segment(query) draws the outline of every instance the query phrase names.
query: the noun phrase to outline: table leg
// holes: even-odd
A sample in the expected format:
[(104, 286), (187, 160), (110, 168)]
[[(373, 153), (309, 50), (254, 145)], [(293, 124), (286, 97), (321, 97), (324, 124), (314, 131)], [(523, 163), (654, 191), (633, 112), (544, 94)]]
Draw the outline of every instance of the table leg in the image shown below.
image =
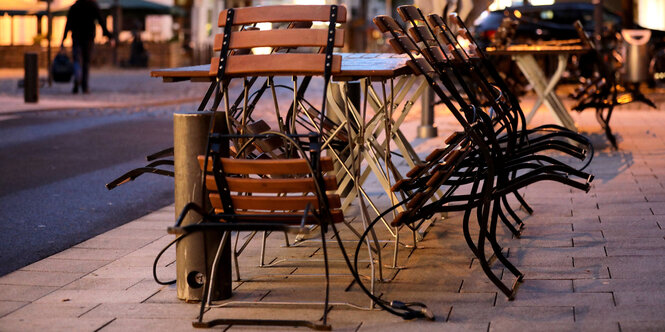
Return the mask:
[(512, 56), (518, 66), (527, 79), (532, 85), (538, 96), (536, 103), (530, 112), (527, 116), (527, 124), (532, 119), (540, 105), (544, 103), (552, 113), (559, 124), (571, 130), (577, 131), (574, 121), (557, 95), (554, 90), (565, 68), (567, 61), (567, 55), (559, 55), (557, 69), (554, 75), (547, 80), (544, 73), (532, 55), (528, 54), (518, 55)]

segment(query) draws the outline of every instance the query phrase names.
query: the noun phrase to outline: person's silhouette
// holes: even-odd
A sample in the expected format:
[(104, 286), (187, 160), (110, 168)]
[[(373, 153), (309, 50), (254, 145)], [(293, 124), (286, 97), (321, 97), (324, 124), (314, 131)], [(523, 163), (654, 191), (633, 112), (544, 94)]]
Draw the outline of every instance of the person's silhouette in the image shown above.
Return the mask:
[(99, 7), (95, 0), (77, 0), (70, 8), (67, 15), (67, 20), (61, 45), (64, 49), (64, 42), (69, 32), (72, 32), (72, 54), (74, 65), (74, 84), (73, 93), (78, 93), (80, 87), (83, 93), (89, 93), (88, 81), (90, 60), (93, 47), (96, 27), (95, 26), (97, 21), (101, 26), (104, 36), (110, 38), (112, 35), (106, 27), (101, 15)]

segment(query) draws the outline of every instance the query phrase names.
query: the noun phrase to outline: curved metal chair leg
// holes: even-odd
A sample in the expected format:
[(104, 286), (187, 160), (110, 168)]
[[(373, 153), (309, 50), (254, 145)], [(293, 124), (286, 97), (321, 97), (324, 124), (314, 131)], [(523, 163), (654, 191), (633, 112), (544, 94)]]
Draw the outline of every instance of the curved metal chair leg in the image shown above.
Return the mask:
[(522, 208), (530, 215), (532, 215), (534, 211), (533, 210), (520, 194), (516, 191), (513, 191), (513, 194), (515, 197), (519, 202), (520, 203)]
[(516, 213), (512, 208), (507, 200), (507, 196), (505, 194), (503, 197), (502, 195), (502, 200), (503, 206), (510, 216), (516, 223), (519, 227), (518, 230), (520, 233), (524, 226), (524, 222), (523, 221)]
[(512, 274), (518, 277), (522, 275), (522, 273), (503, 255), (501, 246), (498, 243), (496, 237), (496, 228), (498, 220), (499, 199), (496, 199), (493, 205), (491, 221), (490, 222), (490, 228), (487, 234), (487, 240), (489, 241), (494, 253), (496, 257)]
[[(510, 300), (514, 300), (519, 284), (523, 280), (523, 275), (519, 276), (512, 287), (507, 287), (494, 273), (491, 269), (488, 261), (485, 256), (484, 248), (487, 234), (486, 225), (487, 227), (487, 220), (483, 221), (479, 221), (480, 229), (478, 237), (478, 243), (476, 256), (483, 271), (491, 282)], [(486, 213), (483, 213), (485, 217), (486, 218)]]
[(499, 207), (495, 207), (495, 209), (499, 211), (497, 213), (502, 222), (515, 237), (519, 239), (521, 236), (521, 229), (523, 224), (517, 222), (517, 227), (507, 218), (500, 206), (501, 202), (498, 202)]

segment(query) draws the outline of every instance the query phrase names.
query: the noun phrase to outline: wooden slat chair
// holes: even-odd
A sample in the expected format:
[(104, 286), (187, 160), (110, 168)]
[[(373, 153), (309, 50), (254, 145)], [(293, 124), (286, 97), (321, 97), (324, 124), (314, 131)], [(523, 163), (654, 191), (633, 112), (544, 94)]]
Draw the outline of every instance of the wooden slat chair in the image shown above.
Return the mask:
[(581, 22), (577, 21), (574, 24), (576, 30), (583, 43), (589, 48), (592, 55), (596, 60), (597, 68), (597, 76), (582, 84), (572, 96), (579, 101), (572, 109), (579, 112), (589, 108), (595, 109), (597, 120), (605, 132), (606, 136), (613, 147), (618, 148), (617, 142), (609, 124), (614, 107), (633, 102), (641, 102), (655, 109), (656, 105), (636, 88), (623, 85), (621, 81), (617, 79), (615, 74), (623, 64), (605, 58), (598, 47), (585, 32)]
[[(320, 175), (333, 167), (330, 158), (318, 158), (318, 151), (312, 154), (310, 162), (303, 159), (303, 150), (316, 151), (322, 141), (320, 128), (325, 120), (326, 89), (331, 76), (341, 69), (341, 56), (334, 54), (333, 49), (344, 45), (344, 31), (335, 25), (346, 21), (346, 7), (334, 5), (306, 6), (292, 5), (224, 9), (219, 15), (218, 26), (223, 28), (223, 33), (215, 36), (215, 51), (219, 51), (219, 56), (211, 60), (210, 75), (216, 77), (202, 104), (207, 103), (214, 93), (213, 112), (220, 104), (224, 105), (229, 133), (239, 131), (241, 135), (224, 136), (226, 142), (220, 144), (218, 135), (211, 132), (207, 150), (212, 158), (201, 157), (202, 168), (213, 172), (207, 176), (205, 185), (211, 193), (210, 198), (217, 214), (205, 216), (206, 223), (193, 226), (177, 227), (171, 231), (186, 232), (208, 229), (223, 231), (227, 238), (230, 231), (307, 231), (311, 225), (321, 225), (326, 275), (326, 292), (322, 322), (271, 320), (219, 320), (203, 323), (203, 315), (210, 296), (204, 298), (196, 326), (209, 326), (223, 324), (245, 324), (303, 326), (319, 329), (330, 329), (326, 319), (328, 308), (328, 275), (325, 233), (329, 224), (343, 221), (338, 195), (326, 195), (326, 191), (336, 188), (337, 183), (335, 177)], [(261, 133), (265, 126), (252, 125), (251, 110), (263, 93), (268, 90), (272, 92), (281, 139), (291, 142), (280, 154), (273, 151), (272, 159), (279, 156), (289, 159), (236, 160), (219, 158), (218, 146), (224, 146), (234, 150), (240, 156), (246, 156), (247, 146), (274, 136)], [(320, 76), (324, 78), (323, 101), (312, 124), (308, 127), (297, 124), (294, 119), (305, 111), (304, 96), (312, 76)], [(277, 76), (291, 77), (294, 83), (292, 104), (284, 122), (278, 107), (273, 79)], [(243, 79), (243, 91), (232, 107), (229, 101), (229, 85), (232, 79)], [(259, 47), (269, 47), (273, 50), (267, 54), (253, 54), (247, 50)], [(266, 82), (255, 93), (248, 90), (257, 82), (257, 78), (266, 78)], [(183, 210), (182, 216), (192, 209), (203, 212), (203, 208), (190, 204)], [(273, 144), (266, 148), (257, 143), (256, 150), (263, 153), (274, 148)], [(310, 28), (313, 22), (323, 22), (323, 28)], [(256, 28), (269, 23), (274, 29), (264, 30)]]
[[(389, 33), (392, 38), (390, 42), (398, 52), (408, 54), (411, 58), (410, 64), (415, 72), (423, 75), (441, 100), (465, 129), (473, 145), (473, 151), (466, 155), (472, 158), (463, 158), (460, 165), (476, 169), (477, 177), (473, 178), (473, 183), (467, 207), (476, 209), (480, 230), (479, 237), (475, 245), (465, 229), (465, 237), (471, 249), (478, 258), (483, 270), (491, 281), (510, 299), (514, 297), (519, 283), (524, 276), (501, 252), (501, 248), (496, 241), (496, 227), (501, 205), (500, 199), (506, 195), (531, 183), (544, 180), (557, 181), (584, 190), (590, 189), (588, 182), (577, 182), (568, 178), (568, 174), (575, 175), (587, 180), (582, 172), (559, 165), (534, 166), (522, 160), (512, 159), (512, 155), (506, 151), (506, 147), (499, 143), (496, 130), (497, 126), (482, 104), (474, 104), (470, 107), (458, 91), (458, 86), (467, 84), (464, 79), (451, 80), (462, 75), (450, 75), (441, 71), (441, 56), (432, 55), (431, 46), (424, 37), (419, 38), (422, 46), (418, 46), (416, 40), (412, 39), (396, 21), (386, 16), (375, 17), (375, 22), (381, 31)], [(491, 270), (484, 248), (485, 241), (489, 242), (495, 255), (508, 270), (516, 277), (515, 284), (511, 287), (506, 286)], [(443, 200), (437, 204), (422, 205), (418, 194), (412, 197), (416, 202), (411, 205), (419, 210), (403, 218), (408, 222), (413, 222), (421, 216), (445, 210), (443, 204), (448, 202)], [(437, 178), (430, 173), (427, 181), (423, 186), (422, 193), (426, 193)], [(526, 174), (511, 178), (506, 176), (516, 170), (526, 170)], [(495, 97), (492, 93), (484, 97), (489, 100)], [(465, 210), (465, 220), (469, 215), (471, 210)], [(458, 69), (454, 64), (448, 68), (454, 70)], [(468, 86), (462, 90), (471, 91)], [(476, 117), (478, 122), (471, 123)], [(423, 180), (416, 181), (422, 185)], [(475, 112), (468, 112), (471, 108)]]
[[(230, 131), (251, 134), (272, 130), (263, 119), (253, 119), (252, 114), (259, 101), (268, 99), (268, 92), (272, 94), (272, 100), (278, 131), (293, 133), (299, 131), (303, 132), (320, 131), (314, 126), (303, 128), (294, 128), (291, 121), (292, 113), (303, 113), (302, 105), (307, 103), (304, 96), (312, 76), (325, 76), (326, 69), (330, 75), (340, 70), (341, 57), (332, 53), (332, 48), (344, 46), (344, 29), (335, 29), (335, 23), (343, 23), (347, 20), (345, 7), (336, 7), (337, 13), (331, 13), (330, 6), (266, 6), (233, 9), (220, 12), (218, 26), (224, 29), (222, 33), (215, 35), (213, 50), (220, 55), (211, 59), (210, 75), (217, 78), (212, 84), (198, 109), (204, 110), (214, 92), (211, 110), (216, 111), (223, 98), (235, 100), (232, 104), (227, 101), (224, 106)], [(252, 156), (258, 158), (278, 158), (286, 156), (289, 152), (279, 145), (282, 140), (271, 138), (265, 140), (255, 139), (256, 151), (246, 151)], [(280, 111), (277, 96), (277, 88), (288, 88), (275, 83), (274, 76), (289, 76), (293, 78), (293, 101), (287, 110), (286, 121)], [(242, 80), (243, 89), (237, 97), (230, 97), (228, 87), (232, 79)], [(253, 54), (251, 50), (258, 47), (270, 47), (268, 54)], [(312, 28), (315, 22), (336, 22), (323, 28)], [(272, 27), (268, 30), (259, 30), (267, 24)], [(325, 59), (331, 60), (327, 68)], [(236, 141), (236, 149), (241, 142)]]
[[(208, 213), (204, 208), (194, 203), (189, 203), (183, 210), (175, 226), (168, 229), (171, 234), (186, 234), (199, 231), (212, 231), (224, 233), (217, 256), (224, 250), (223, 246), (231, 231), (275, 231), (295, 233), (308, 231), (310, 225), (320, 225), (325, 271), (325, 299), (322, 304), (324, 311), (320, 322), (304, 320), (246, 319), (217, 319), (207, 322), (202, 319), (207, 305), (210, 301), (211, 285), (206, 282), (199, 318), (192, 324), (196, 327), (211, 327), (217, 325), (267, 325), (304, 326), (321, 330), (331, 329), (326, 320), (329, 307), (329, 290), (328, 259), (326, 245), (326, 232), (331, 224), (343, 221), (343, 217), (339, 195), (329, 193), (337, 189), (336, 177), (324, 174), (333, 170), (332, 158), (320, 156), (320, 151), (316, 148), (318, 136), (314, 134), (310, 136), (312, 142), (309, 155), (299, 148), (299, 158), (277, 159), (238, 159), (228, 157), (230, 146), (229, 142), (235, 135), (212, 134), (210, 138), (213, 149), (208, 156), (199, 156), (199, 163), (205, 171), (205, 182), (213, 209), (213, 213)], [(204, 216), (201, 223), (180, 227), (180, 223), (191, 210)], [(216, 260), (206, 280), (214, 280), (218, 262)], [(273, 134), (297, 146), (297, 144), (284, 134)], [(267, 137), (265, 135), (251, 137), (243, 146), (249, 146), (254, 139)]]
[[(477, 87), (478, 98), (468, 98), (478, 110), (488, 106), (494, 115), (493, 119), (496, 130), (497, 141), (502, 145), (501, 153), (508, 162), (512, 160), (524, 163), (530, 160), (535, 160), (540, 163), (544, 162), (563, 167), (567, 166), (555, 159), (537, 153), (544, 151), (555, 150), (579, 159), (587, 159), (585, 165), (573, 171), (579, 176), (588, 177), (590, 175), (577, 171), (586, 167), (593, 156), (591, 142), (581, 135), (556, 125), (547, 125), (530, 129), (525, 126), (524, 116), (515, 97), (511, 94), (506, 85), (491, 64), (483, 55), (458, 17), (454, 16), (450, 19), (459, 24), (460, 38), (467, 38), (469, 43), (467, 52), (457, 41), (457, 37), (452, 35), (446, 23), (436, 14), (429, 15), (427, 21), (418, 9), (412, 6), (401, 6), (398, 11), (406, 21), (413, 25), (410, 31), (415, 40), (420, 40), (430, 38), (430, 42), (439, 46), (447, 46), (452, 54), (446, 59), (432, 59), (441, 67), (450, 66), (453, 72), (461, 71), (462, 73), (455, 76), (462, 86), (468, 85), (465, 90), (469, 91), (473, 87)], [(519, 232), (510, 224), (503, 210), (505, 209), (518, 226), (522, 227), (523, 223), (508, 203), (505, 196), (501, 198), (504, 208), (498, 210), (499, 216), (514, 234), (519, 237)], [(529, 213), (533, 212), (516, 191), (514, 194)], [(478, 73), (493, 73), (494, 83)], [(441, 41), (434, 40), (434, 34), (428, 32), (436, 31)], [(515, 165), (507, 163), (505, 169), (515, 169)], [(484, 99), (484, 103), (476, 104), (478, 99)], [(514, 178), (517, 172), (513, 172), (509, 177)], [(586, 151), (592, 151), (587, 157)], [(422, 25), (416, 25), (419, 20)], [(503, 117), (504, 121), (497, 121)], [(573, 141), (575, 145), (568, 143)], [(427, 24), (429, 20), (431, 27)]]

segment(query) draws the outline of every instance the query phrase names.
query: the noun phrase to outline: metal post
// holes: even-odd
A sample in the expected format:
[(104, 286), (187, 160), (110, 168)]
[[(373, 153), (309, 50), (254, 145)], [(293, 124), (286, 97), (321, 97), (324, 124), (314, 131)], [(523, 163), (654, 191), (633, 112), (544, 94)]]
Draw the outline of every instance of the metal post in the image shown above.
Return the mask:
[(604, 9), (603, 0), (592, 0), (592, 4), (594, 4), (594, 25), (595, 23), (594, 31), (594, 35), (597, 47), (602, 49), (603, 45), (601, 43), (603, 31), (603, 13)]
[(436, 137), (438, 133), (437, 128), (433, 126), (434, 120), (433, 96), (432, 89), (428, 87), (423, 93), (421, 101), (422, 106), (421, 117), (421, 126), (418, 127), (418, 138), (429, 138)]
[(47, 75), (49, 88), (51, 86), (53, 81), (52, 76), (51, 68), (52, 56), (51, 42), (52, 36), (52, 17), (51, 4), (52, 0), (47, 0), (47, 69)]
[(38, 63), (38, 53), (34, 52), (26, 52), (24, 55), (24, 101), (27, 103), (37, 103), (39, 96), (39, 86)]
[[(210, 207), (206, 197), (202, 197), (201, 171), (196, 156), (204, 154), (208, 135), (211, 112), (196, 112), (194, 113), (174, 113), (175, 210), (177, 218), (184, 206), (191, 201), (201, 205), (206, 199), (206, 206)], [(206, 232), (206, 234), (196, 233), (188, 236), (176, 244), (176, 260), (177, 297), (186, 301), (200, 301), (203, 295), (203, 281), (212, 266), (217, 249), (222, 237), (221, 233)], [(229, 240), (222, 255), (215, 277), (211, 284), (212, 301), (230, 298), (232, 293), (231, 245)], [(198, 222), (201, 217), (194, 212), (190, 212), (187, 218), (182, 222), (182, 226)], [(221, 112), (216, 114), (224, 118)]]
[(122, 9), (120, 5), (120, 0), (114, 0), (113, 5), (114, 3), (113, 10), (113, 37), (114, 43), (112, 49), (112, 59), (114, 67), (119, 65), (118, 53), (119, 41), (119, 37), (122, 27)]

